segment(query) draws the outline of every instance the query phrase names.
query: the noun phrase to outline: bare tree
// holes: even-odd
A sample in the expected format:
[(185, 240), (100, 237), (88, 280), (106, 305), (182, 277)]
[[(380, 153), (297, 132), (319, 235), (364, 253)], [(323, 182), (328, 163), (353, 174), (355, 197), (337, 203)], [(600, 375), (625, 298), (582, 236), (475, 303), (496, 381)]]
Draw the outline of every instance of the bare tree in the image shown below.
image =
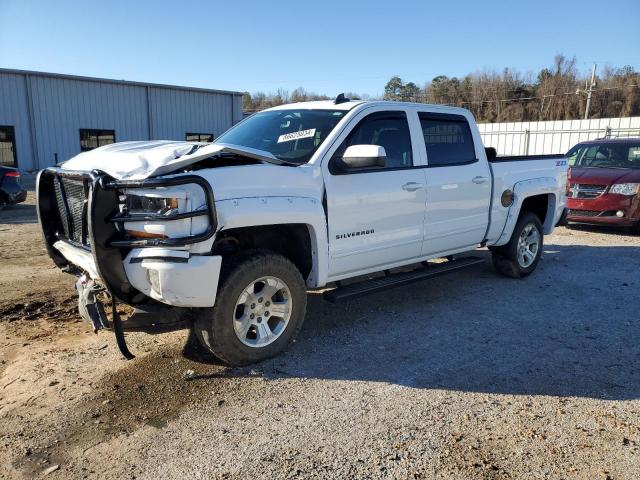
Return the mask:
[[(501, 71), (487, 70), (469, 74), (461, 78), (439, 75), (420, 87), (414, 82), (405, 82), (400, 76), (393, 76), (384, 86), (384, 100), (404, 101), (453, 105), (469, 109), (480, 122), (494, 122), (541, 120), (558, 120), (583, 118), (586, 105), (586, 83), (590, 78), (590, 72), (578, 73), (576, 58), (557, 55), (550, 67), (541, 69), (537, 74), (523, 74), (508, 67)], [(593, 91), (589, 116), (595, 118), (640, 115), (640, 74), (631, 66), (616, 68), (605, 66), (596, 79), (596, 87)], [(245, 111), (257, 111), (284, 103), (328, 99), (326, 95), (317, 94), (298, 87), (290, 93), (280, 88), (274, 93), (256, 92), (252, 94), (247, 91), (243, 97), (243, 107)], [(367, 99), (371, 97), (350, 92), (345, 95), (349, 98)]]

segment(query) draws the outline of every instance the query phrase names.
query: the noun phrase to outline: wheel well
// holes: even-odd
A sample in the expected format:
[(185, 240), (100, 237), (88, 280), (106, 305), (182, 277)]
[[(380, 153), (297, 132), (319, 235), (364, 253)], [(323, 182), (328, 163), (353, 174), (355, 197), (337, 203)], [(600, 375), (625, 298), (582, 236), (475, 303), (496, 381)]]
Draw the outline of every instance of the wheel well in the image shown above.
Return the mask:
[(543, 225), (545, 224), (549, 203), (549, 194), (541, 194), (529, 197), (524, 200), (521, 207), (521, 212), (528, 211), (533, 213), (537, 215)]
[(304, 278), (308, 277), (312, 269), (311, 239), (308, 227), (303, 224), (284, 224), (282, 225), (271, 225), (246, 227), (223, 230), (218, 234), (212, 248), (212, 253), (223, 254), (228, 254), (250, 249), (266, 249), (280, 254), (294, 263)]

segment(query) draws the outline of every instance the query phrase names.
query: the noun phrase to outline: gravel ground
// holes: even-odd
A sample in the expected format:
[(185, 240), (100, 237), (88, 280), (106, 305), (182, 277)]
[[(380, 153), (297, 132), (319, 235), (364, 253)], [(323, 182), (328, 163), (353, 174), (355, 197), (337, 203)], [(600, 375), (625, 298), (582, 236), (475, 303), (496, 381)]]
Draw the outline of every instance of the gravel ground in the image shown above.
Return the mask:
[(494, 275), (486, 250), (487, 264), (445, 277), (335, 305), (326, 303), (311, 293), (306, 323), (296, 343), (282, 356), (249, 368), (226, 368), (197, 347), (186, 331), (158, 335), (128, 334), (128, 342), (138, 358), (128, 362), (121, 358), (109, 331), (94, 335), (75, 313), (73, 278), (54, 269), (41, 244), (31, 194), (26, 204), (0, 212), (0, 478), (8, 478), (214, 478), (473, 478), (633, 479), (640, 473), (640, 238), (620, 232), (590, 228), (559, 229), (546, 240), (545, 253), (535, 274), (520, 282)]

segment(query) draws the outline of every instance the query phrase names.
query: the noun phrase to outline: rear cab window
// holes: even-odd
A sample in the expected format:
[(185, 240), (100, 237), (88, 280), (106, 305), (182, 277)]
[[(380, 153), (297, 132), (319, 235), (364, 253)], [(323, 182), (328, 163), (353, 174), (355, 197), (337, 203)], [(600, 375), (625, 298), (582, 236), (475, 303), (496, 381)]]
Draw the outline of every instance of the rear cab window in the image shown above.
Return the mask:
[(465, 117), (459, 115), (419, 112), (418, 114), (427, 153), (428, 167), (435, 167), (461, 165), (472, 163), (477, 161), (473, 139), (469, 125)]

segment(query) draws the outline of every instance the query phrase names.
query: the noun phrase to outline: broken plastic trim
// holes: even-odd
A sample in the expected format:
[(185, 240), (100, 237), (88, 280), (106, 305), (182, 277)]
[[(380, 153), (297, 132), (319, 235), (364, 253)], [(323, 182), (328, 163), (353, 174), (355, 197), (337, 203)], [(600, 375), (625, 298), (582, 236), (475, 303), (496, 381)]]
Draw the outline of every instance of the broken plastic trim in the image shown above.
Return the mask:
[(209, 183), (201, 177), (196, 175), (183, 175), (177, 177), (144, 179), (140, 180), (109, 180), (105, 177), (100, 177), (98, 181), (101, 187), (106, 190), (137, 188), (152, 188), (191, 184), (195, 184), (201, 187), (205, 194), (207, 210), (196, 210), (173, 216), (158, 216), (154, 215), (136, 216), (114, 216), (108, 221), (117, 222), (129, 222), (155, 220), (169, 221), (179, 219), (208, 215), (209, 225), (203, 233), (176, 238), (157, 239), (113, 240), (108, 243), (114, 247), (136, 247), (181, 246), (206, 241), (214, 235), (217, 227), (215, 203), (213, 192)]
[(104, 288), (96, 284), (94, 280), (88, 278), (86, 273), (79, 277), (76, 283), (76, 289), (78, 293), (78, 309), (81, 316), (92, 325), (95, 334), (101, 329), (106, 329), (110, 327), (109, 322), (103, 307), (102, 303), (98, 300), (97, 296)]
[(86, 274), (77, 279), (76, 288), (78, 292), (78, 306), (80, 315), (92, 325), (95, 334), (102, 329), (107, 329), (112, 326), (114, 331), (118, 347), (124, 357), (129, 360), (135, 358), (128, 348), (124, 335), (122, 322), (118, 312), (115, 297), (111, 295), (112, 320), (109, 322), (102, 304), (96, 295), (105, 289), (95, 283), (92, 279), (87, 280)]

